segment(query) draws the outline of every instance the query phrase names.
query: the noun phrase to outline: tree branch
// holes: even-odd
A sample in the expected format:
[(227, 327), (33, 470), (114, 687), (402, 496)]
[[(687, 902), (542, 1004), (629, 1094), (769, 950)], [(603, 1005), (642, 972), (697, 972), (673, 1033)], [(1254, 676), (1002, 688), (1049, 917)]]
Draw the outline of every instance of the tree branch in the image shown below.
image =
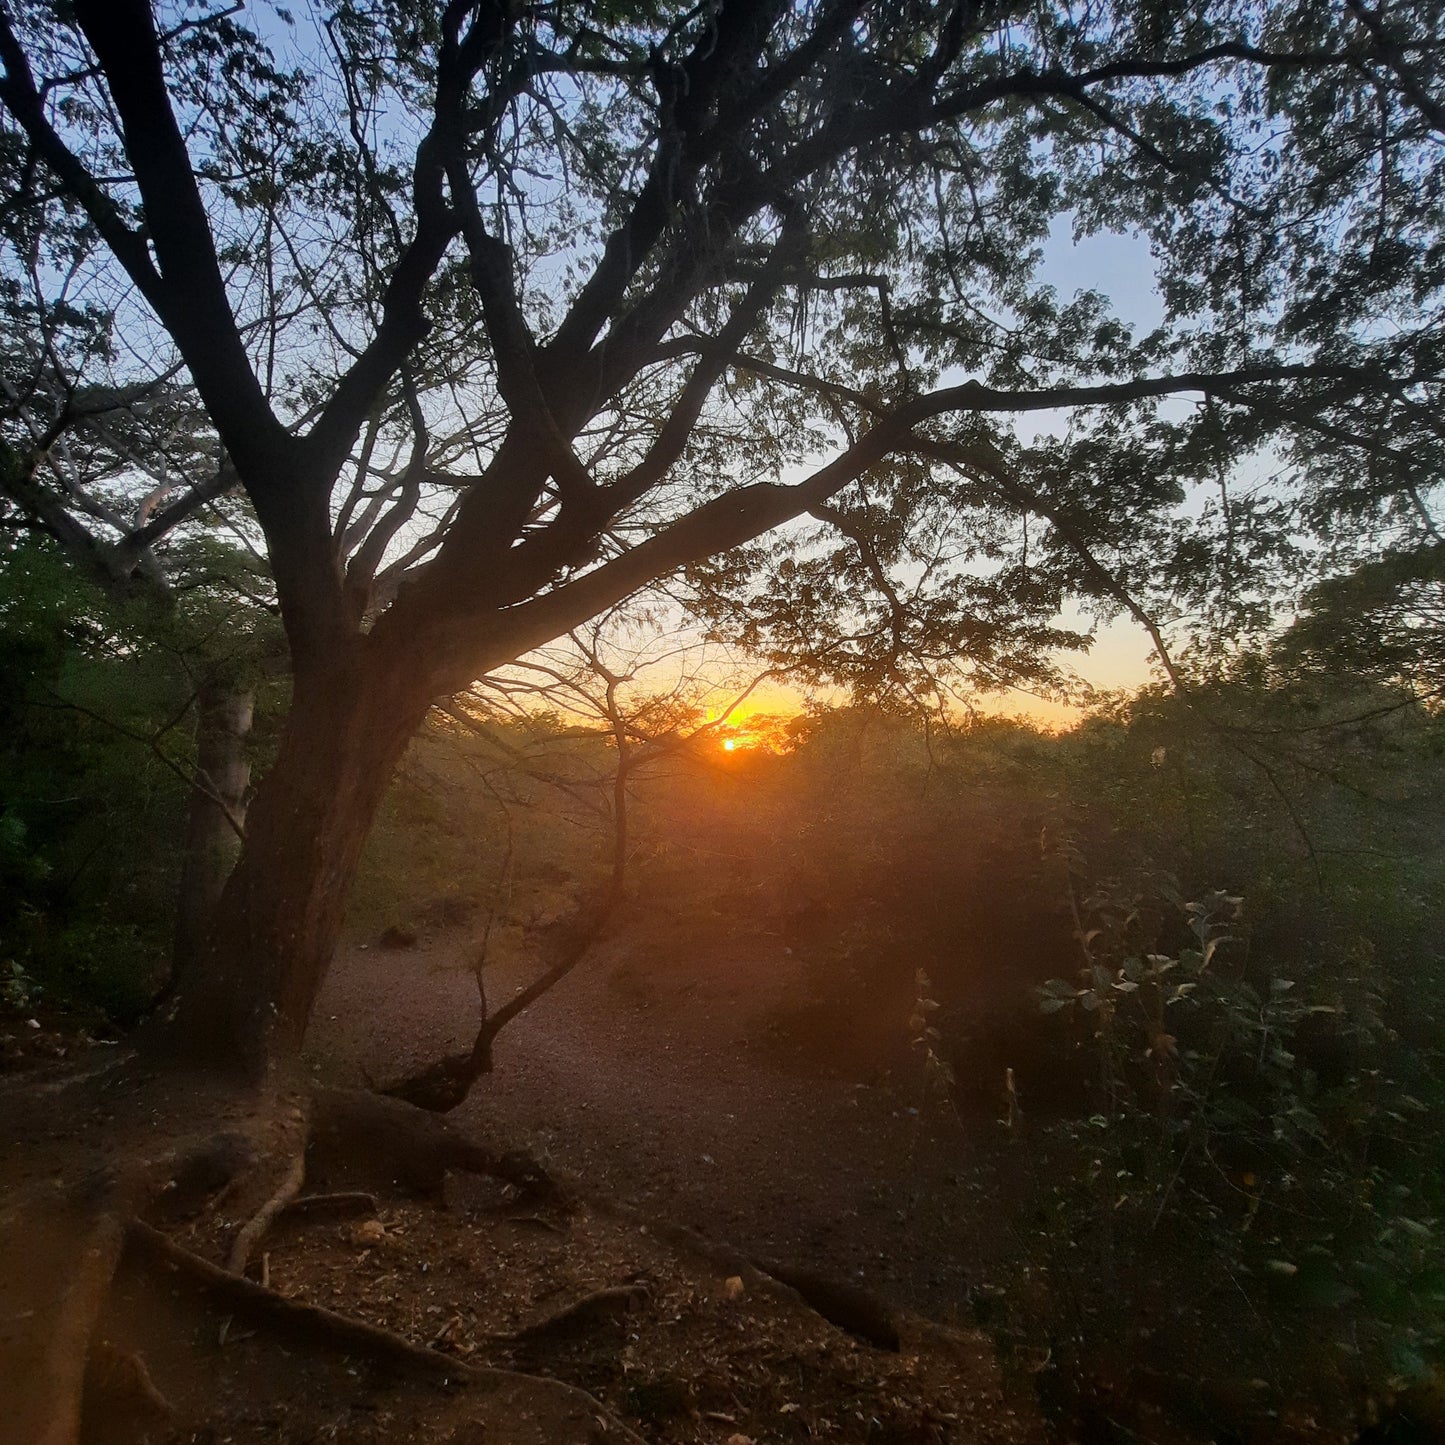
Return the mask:
[(179, 348), (220, 434), (243, 475), (253, 482), (270, 470), (277, 453), (289, 446), (289, 438), (271, 410), (252, 367), (228, 298), (206, 211), (168, 94), (161, 46), (148, 0), (75, 0), (76, 19), (95, 52), (120, 119), (122, 138), (142, 199), (148, 236), (159, 266), (160, 282), (151, 300)]

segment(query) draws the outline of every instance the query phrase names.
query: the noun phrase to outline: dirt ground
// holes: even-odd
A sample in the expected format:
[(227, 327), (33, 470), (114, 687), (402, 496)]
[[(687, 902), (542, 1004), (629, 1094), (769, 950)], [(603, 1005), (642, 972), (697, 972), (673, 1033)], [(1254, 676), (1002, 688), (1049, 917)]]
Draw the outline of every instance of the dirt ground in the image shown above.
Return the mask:
[[(1027, 1174), (1037, 1154), (985, 1117), (963, 1122), (933, 1093), (908, 1042), (912, 990), (822, 977), (761, 919), (653, 915), (625, 922), (573, 976), (516, 1020), (496, 1046), (497, 1071), (454, 1117), (494, 1146), (522, 1143), (576, 1182), (568, 1198), (539, 1200), (469, 1175), (449, 1175), (439, 1198), (417, 1199), (384, 1187), (343, 1214), (280, 1221), (265, 1239), (251, 1269), (280, 1299), (345, 1315), (436, 1353), (399, 1362), (316, 1321), (254, 1316), (253, 1303), (130, 1249), (103, 1321), (105, 1344), (85, 1392), (85, 1445), (307, 1445), (321, 1441), (482, 1445), (645, 1439), (661, 1445), (772, 1445), (812, 1439), (904, 1445), (1115, 1440), (1348, 1441), (1352, 1422), (1291, 1401), (1277, 1361), (1232, 1356), (1221, 1341), (1197, 1353), (1230, 1377), (1206, 1381), (1150, 1367), (1141, 1339), (1118, 1351), (1116, 1382), (1094, 1381), (1094, 1415), (1082, 1407), (1073, 1366), (1011, 1319), (1059, 1320), (1059, 1284), (1030, 1266)], [(354, 940), (335, 962), (311, 1035), (312, 1068), (325, 1083), (385, 1082), (468, 1041), (477, 1013), (467, 931), (452, 925), (400, 949)], [(855, 1283), (899, 1308), (900, 1350), (879, 1349), (838, 1328), (751, 1264)], [(223, 1209), (169, 1227), (173, 1241), (202, 1259), (223, 1259), (236, 1222)], [(529, 976), (521, 966), (488, 970), (494, 1003)], [(65, 1046), (66, 1034), (39, 1028), (36, 1062)], [(45, 1172), (47, 1150), (27, 1149), (26, 1173)], [(1247, 1425), (1222, 1433), (1211, 1423), (1225, 1414)], [(308, 1189), (346, 1187), (347, 1181), (308, 1180)], [(63, 1154), (63, 1130), (43, 1130)]]
[[(629, 920), (579, 970), (515, 1021), (497, 1041), (496, 1071), (458, 1112), (459, 1120), (519, 1137), (605, 1194), (756, 1256), (854, 1281), (900, 1306), (961, 1329), (987, 1328), (998, 1347), (1011, 1400), (1040, 1400), (1065, 1439), (1346, 1441), (1354, 1437), (1353, 1406), (1334, 1381), (1325, 1406), (1307, 1337), (1269, 1327), (1239, 1329), (1239, 1282), (1216, 1277), (1203, 1257), (1156, 1276), (1141, 1249), (1122, 1337), (1095, 1328), (1113, 1304), (1076, 1296), (1078, 1284), (1049, 1274), (1044, 1175), (1075, 1166), (1049, 1158), (1040, 1135), (1015, 1139), (1000, 1121), (976, 1114), (964, 1122), (925, 1082), (920, 1059), (908, 1046), (912, 988), (860, 996), (852, 980), (825, 980), (761, 918), (722, 913), (702, 921), (682, 913)], [(356, 941), (338, 958), (319, 1006), (311, 1048), (320, 1075), (343, 1082), (388, 1079), (467, 1043), (478, 1012), (465, 931), (441, 929), (404, 951)], [(1085, 1362), (1070, 1357), (1070, 1314), (1106, 1343)], [(489, 969), (489, 995), (501, 1001), (528, 976), (526, 970)], [(847, 1009), (829, 1005), (840, 989), (851, 996)], [(1091, 1435), (1090, 1413), (1108, 1419)]]
[[(457, 1362), (457, 1380), (418, 1381), (312, 1338), (279, 1341), (241, 1316), (210, 1308), (188, 1291), (132, 1271), (124, 1278), (106, 1330), (110, 1348), (143, 1359), (176, 1418), (221, 1421), (220, 1429), (128, 1438), (173, 1442), (342, 1442), (371, 1445), (437, 1440), (453, 1445), (556, 1445), (632, 1438), (717, 1445), (814, 1439), (923, 1445), (957, 1442), (1042, 1442), (1043, 1432), (1031, 1407), (1017, 1410), (1003, 1389), (986, 1338), (969, 1332), (908, 1331), (898, 1353), (874, 1349), (847, 1336), (761, 1277), (742, 1282), (715, 1261), (631, 1218), (583, 1205), (523, 1204), (490, 1184), (453, 1179), (443, 1203), (392, 1199), (354, 1219), (283, 1224), (270, 1235), (259, 1266), (271, 1290), (396, 1332)], [(510, 1372), (459, 1389), (462, 1369)], [(115, 1445), (103, 1424), (87, 1445)]]
[[(499, 1037), (495, 1070), (455, 1117), (515, 1131), (599, 1190), (759, 1255), (847, 1276), (910, 1307), (952, 1320), (973, 1293), (990, 1288), (986, 1262), (999, 1257), (1004, 1218), (980, 1218), (970, 1199), (990, 1193), (989, 1158), (971, 1146), (945, 1101), (926, 1091), (919, 1062), (908, 1050), (909, 998), (883, 999), (861, 1029), (833, 1038), (827, 1013), (789, 1028), (789, 1017), (812, 998), (815, 983), (806, 966), (773, 935), (719, 920), (715, 946), (698, 948), (696, 933), (679, 925), (672, 940), (663, 926), (623, 933), (518, 1019)], [(323, 1076), (342, 1083), (387, 1078), (468, 1042), (477, 1014), (475, 983), (465, 970), (466, 934), (446, 931), (402, 952), (355, 944), (339, 955), (319, 1004), (310, 1047)], [(491, 975), (493, 997), (504, 1000), (515, 979)]]
[[(662, 1221), (654, 1194), (645, 1212), (611, 1200), (595, 1176), (538, 1194), (471, 1173), (447, 1173), (439, 1193), (425, 1197), (377, 1184), (369, 1197), (355, 1188), (363, 1179), (310, 1177), (307, 1190), (354, 1188), (321, 1202), (345, 1207), (289, 1214), (271, 1226), (252, 1259), (250, 1284), (218, 1266), (252, 1207), (244, 1200), (187, 1210), (182, 1189), (161, 1192), (162, 1230), (133, 1223), (92, 1344), (81, 1415), (83, 1445), (545, 1445), (640, 1440), (718, 1445), (774, 1445), (811, 1439), (908, 1445), (1041, 1445), (1047, 1436), (1029, 1393), (1003, 1378), (986, 1335), (900, 1315), (894, 1348), (878, 1347), (842, 1330), (741, 1256)], [(42, 1180), (75, 1160), (74, 1129), (123, 1117), (132, 1134), (90, 1127), (97, 1169), (118, 1154), (144, 1154), (149, 1131), (184, 1138), (187, 1125), (206, 1134), (218, 1123), (217, 1099), (186, 1094), (126, 1058), (123, 1046), (88, 1045), (73, 1035), (65, 1074), (19, 1069), (0, 1085), (0, 1121), (25, 1150), (3, 1150), (12, 1194), (28, 1180), (34, 1218), (4, 1236), (28, 1259), (0, 1258), (0, 1335), (22, 1346), (34, 1313), (24, 1288), (11, 1300), (3, 1286), (41, 1276), (64, 1295), (75, 1258), (65, 1258), (72, 1232), (48, 1229)], [(494, 1146), (506, 1141), (493, 1103), (473, 1124)], [(0, 1411), (0, 1442), (35, 1440)]]
[[(902, 999), (841, 1047), (787, 1021), (808, 991), (804, 968), (763, 931), (740, 950), (673, 964), (665, 931), (651, 930), (645, 959), (635, 938), (616, 942), (516, 1024), (499, 1046), (499, 1070), (456, 1120), (495, 1150), (524, 1143), (568, 1180), (556, 1199), (469, 1173), (447, 1173), (439, 1194), (417, 1197), (385, 1178), (330, 1178), (308, 1161), (306, 1192), (353, 1189), (339, 1214), (306, 1212), (275, 1221), (251, 1256), (250, 1286), (219, 1267), (257, 1198), (187, 1209), (184, 1188), (160, 1191), (152, 1222), (131, 1224), (92, 1344), (81, 1415), (83, 1445), (411, 1445), (559, 1445), (587, 1441), (770, 1445), (810, 1439), (902, 1445), (1040, 1445), (1049, 1437), (1027, 1381), (1009, 1377), (985, 1332), (899, 1310), (887, 1324), (893, 1347), (868, 1342), (753, 1265), (814, 1266), (832, 1289), (845, 1276), (896, 1303), (968, 1296), (963, 1259), (927, 1258), (917, 1220), (949, 1228), (942, 1204), (964, 1190), (942, 1116), (910, 1099), (899, 1056)], [(150, 1137), (229, 1136), (217, 1103), (146, 1070), (122, 1042), (94, 1042), (71, 1020), (7, 1021), (9, 1074), (0, 1082), (0, 1121), (13, 1146), (0, 1152), (8, 1195), (39, 1202), (4, 1238), (31, 1257), (0, 1259), (0, 1333), (22, 1358), (36, 1277), (66, 1299), (68, 1230), (46, 1255), (45, 1178), (72, 1172), (112, 1175), (122, 1157), (146, 1157)], [(465, 1038), (476, 1013), (464, 932), (455, 929), (406, 950), (354, 944), (337, 960), (313, 1036), (314, 1067), (330, 1082), (387, 1078)], [(896, 1180), (936, 1178), (933, 1215), (898, 1198)], [(500, 972), (489, 980), (495, 998), (514, 984)], [(17, 1437), (0, 1411), (0, 1443)]]

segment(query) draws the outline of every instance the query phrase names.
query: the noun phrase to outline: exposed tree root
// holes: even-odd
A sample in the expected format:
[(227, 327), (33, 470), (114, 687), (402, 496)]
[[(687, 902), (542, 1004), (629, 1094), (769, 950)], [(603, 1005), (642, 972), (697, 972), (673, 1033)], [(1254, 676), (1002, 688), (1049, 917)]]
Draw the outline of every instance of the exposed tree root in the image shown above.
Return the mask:
[[(808, 1270), (743, 1254), (734, 1247), (710, 1240), (685, 1226), (668, 1221), (646, 1220), (635, 1210), (618, 1202), (592, 1201), (616, 1216), (644, 1222), (653, 1235), (680, 1250), (701, 1258), (724, 1273), (739, 1276), (747, 1286), (801, 1304), (840, 1329), (880, 1349), (896, 1352), (901, 1348), (900, 1324), (907, 1318), (887, 1302), (860, 1287)], [(920, 1318), (912, 1321), (915, 1333), (928, 1324)]]
[(383, 1086), (382, 1091), (385, 1095), (434, 1113), (447, 1113), (464, 1103), (476, 1082), (492, 1070), (491, 1039), (483, 1037), (479, 1047), (443, 1057), (404, 1078)]
[(262, 1166), (291, 1122), (282, 1093), (258, 1097), (218, 1079), (160, 1073), (128, 1064), (125, 1069), (94, 1070), (66, 1082), (75, 1086), (60, 1093), (47, 1078), (6, 1097), (6, 1126), (28, 1146), (6, 1157), (5, 1204), (0, 1226), (0, 1441), (28, 1445), (72, 1445), (79, 1435), (88, 1360), (125, 1243), (124, 1220), (141, 1211), (161, 1220), (189, 1219), (265, 1174)]
[(150, 1264), (180, 1272), (193, 1284), (232, 1311), (293, 1339), (335, 1349), (416, 1375), (438, 1384), (487, 1388), (520, 1384), (543, 1389), (603, 1424), (608, 1438), (643, 1445), (641, 1439), (590, 1395), (564, 1383), (504, 1369), (474, 1366), (370, 1323), (288, 1297), (205, 1260), (139, 1220), (133, 1220), (125, 1229), (125, 1243)]
[[(493, 1012), (488, 1013), (486, 995), (482, 992), (482, 1016), (473, 1044), (468, 1050), (447, 1056), (382, 1089), (387, 1096), (431, 1112), (447, 1113), (464, 1102), (477, 1082), (493, 1069), (493, 1044), (502, 1030), (519, 1014), (565, 978), (581, 963), (603, 932), (621, 900), (623, 875), (620, 850), (608, 885), (596, 895), (583, 898), (569, 916), (548, 927), (543, 942), (545, 965), (537, 978)], [(480, 988), (486, 957), (485, 939), (475, 966)], [(619, 850), (624, 848), (625, 835), (616, 843)]]
[(178, 1271), (235, 1312), (262, 1321), (277, 1332), (326, 1344), (444, 1382), (468, 1379), (476, 1372), (454, 1358), (414, 1344), (388, 1330), (322, 1307), (294, 1300), (201, 1258), (142, 1221), (132, 1220), (125, 1229), (127, 1244), (148, 1262)]
[(306, 1174), (327, 1187), (402, 1188), (433, 1195), (439, 1193), (448, 1171), (476, 1172), (501, 1179), (531, 1197), (558, 1198), (562, 1192), (556, 1180), (535, 1160), (522, 1152), (499, 1152), (486, 1146), (442, 1117), (404, 1101), (362, 1090), (323, 1088), (314, 1091)]
[(359, 1191), (343, 1191), (299, 1196), (284, 1204), (278, 1219), (345, 1218), (360, 1215), (374, 1215), (378, 1208), (376, 1195)]
[(252, 1252), (280, 1214), (299, 1194), (305, 1179), (305, 1150), (297, 1153), (278, 1188), (274, 1192), (239, 1230), (232, 1244), (227, 1261), (228, 1270), (238, 1275), (244, 1274)]
[(500, 1342), (527, 1348), (585, 1338), (624, 1325), (627, 1316), (647, 1300), (649, 1291), (643, 1285), (631, 1285), (606, 1288), (588, 1294), (539, 1321), (508, 1336), (494, 1337)]
[[(48, 1077), (5, 1095), (4, 1126), (26, 1144), (5, 1157), (0, 1214), (0, 1445), (74, 1445), (80, 1433), (89, 1359), (91, 1400), (107, 1401), (118, 1381), (127, 1403), (116, 1409), (158, 1422), (166, 1404), (139, 1362), (126, 1374), (123, 1351), (108, 1362), (98, 1354), (98, 1329), (122, 1255), (184, 1274), (201, 1291), (226, 1300), (228, 1311), (264, 1320), (266, 1327), (397, 1366), (417, 1378), (497, 1386), (497, 1401), (550, 1391), (553, 1404), (587, 1420), (607, 1416), (589, 1397), (522, 1374), (484, 1371), (357, 1320), (289, 1300), (242, 1275), (245, 1265), (276, 1221), (288, 1214), (320, 1216), (376, 1209), (368, 1184), (438, 1192), (449, 1171), (477, 1171), (500, 1178), (530, 1197), (560, 1197), (562, 1188), (535, 1160), (476, 1141), (444, 1119), (395, 1100), (355, 1091), (309, 1090), (290, 1074), (278, 1073), (259, 1094), (244, 1083), (138, 1064), (124, 1071), (93, 1071), (60, 1093)], [(156, 1227), (212, 1217), (223, 1200), (229, 1213), (246, 1221), (228, 1248), (230, 1270), (183, 1249)], [(635, 1440), (618, 1424), (607, 1425), (609, 1438)], [(305, 1180), (321, 1193), (299, 1197)]]
[(836, 1327), (880, 1349), (896, 1352), (902, 1347), (894, 1310), (877, 1296), (855, 1285), (805, 1269), (767, 1260), (757, 1259), (753, 1262), (765, 1273), (795, 1292), (809, 1308)]

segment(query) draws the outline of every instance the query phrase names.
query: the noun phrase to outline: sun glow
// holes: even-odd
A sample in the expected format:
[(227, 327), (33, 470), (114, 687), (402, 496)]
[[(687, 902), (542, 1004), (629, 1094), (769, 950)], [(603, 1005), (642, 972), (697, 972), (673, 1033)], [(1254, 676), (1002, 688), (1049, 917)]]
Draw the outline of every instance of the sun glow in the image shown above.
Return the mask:
[(708, 706), (703, 714), (701, 732), (717, 752), (738, 760), (757, 754), (778, 754), (787, 752), (794, 744), (793, 727), (801, 711), (802, 699), (798, 694), (771, 683), (766, 683), (754, 692), (729, 703)]
[(719, 730), (717, 744), (722, 752), (735, 758), (756, 753), (782, 753), (788, 751), (792, 744), (787, 725), (792, 719), (771, 714), (755, 713), (734, 722), (730, 721)]

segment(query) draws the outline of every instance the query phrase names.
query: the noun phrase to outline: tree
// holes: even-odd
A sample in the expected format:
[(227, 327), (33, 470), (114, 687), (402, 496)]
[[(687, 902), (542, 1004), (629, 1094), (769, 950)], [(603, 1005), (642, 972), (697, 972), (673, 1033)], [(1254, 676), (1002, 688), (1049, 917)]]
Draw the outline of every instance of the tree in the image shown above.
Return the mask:
[[(12, 329), (0, 383), (5, 398), (0, 413), (16, 445), (0, 453), (0, 502), (11, 526), (47, 536), (91, 594), (89, 612), (123, 649), (159, 648), (173, 655), (190, 684), (189, 699), (165, 728), (169, 732), (195, 707), (196, 753), (171, 962), (174, 970), (195, 956), (242, 838), (251, 767), (247, 749), (254, 703), (253, 684), (281, 655), (264, 561), (219, 531), (196, 528), (197, 515), (208, 509), (223, 523), (234, 482), (192, 393), (162, 378), (123, 388), (83, 384), (68, 366), (68, 343), (86, 348), (106, 339), (110, 318), (92, 313), (69, 327), (47, 307), (33, 267), (31, 296), (11, 294), (0, 304)], [(14, 564), (13, 548), (0, 565)]]
[(1445, 580), (1445, 542), (1435, 538), (1418, 546), (1390, 551), (1351, 570), (1324, 578), (1305, 593), (1301, 614), (1281, 638), (1278, 650), (1281, 662), (1299, 669), (1348, 678), (1360, 684), (1376, 683), (1401, 689), (1405, 701), (1438, 702), (1444, 678), (1445, 634), (1442, 630), (1442, 584)]
[[(230, 9), (153, 7), (144, 0), (9, 0), (0, 19), (6, 203), (100, 237), (109, 259), (74, 285), (104, 287), (121, 336), (141, 336), (192, 382), (263, 535), (288, 641), (294, 696), (276, 761), (254, 798), (242, 854), (168, 1017), (172, 1036), (209, 1057), (287, 1053), (302, 1037), (367, 828), (397, 759), (432, 704), (659, 579), (687, 570), (721, 617), (745, 599), (750, 641), (786, 651), (808, 643), (834, 672), (872, 683), (964, 657), (995, 677), (1037, 669), (1068, 591), (1114, 606), (1241, 585), (1282, 547), (1290, 467), (1308, 461), (1318, 511), (1408, 525), (1409, 500), (1438, 475), (1439, 186), (1433, 155), (1436, 6), (1335, 13), (1312, 3), (1190, 6), (1159, 0), (1080, 7), (970, 0), (545, 7), (345, 0), (249, 29)], [(1132, 228), (1152, 241), (1167, 315), (1161, 331), (1138, 339), (1093, 292), (1063, 302), (1036, 278), (1039, 247), (1056, 221), (1086, 230)], [(1170, 521), (1185, 486), (1217, 483), (1216, 529)], [(1009, 419), (1064, 410), (1066, 434), (1023, 441)], [(1281, 473), (1241, 494), (1244, 463)]]

